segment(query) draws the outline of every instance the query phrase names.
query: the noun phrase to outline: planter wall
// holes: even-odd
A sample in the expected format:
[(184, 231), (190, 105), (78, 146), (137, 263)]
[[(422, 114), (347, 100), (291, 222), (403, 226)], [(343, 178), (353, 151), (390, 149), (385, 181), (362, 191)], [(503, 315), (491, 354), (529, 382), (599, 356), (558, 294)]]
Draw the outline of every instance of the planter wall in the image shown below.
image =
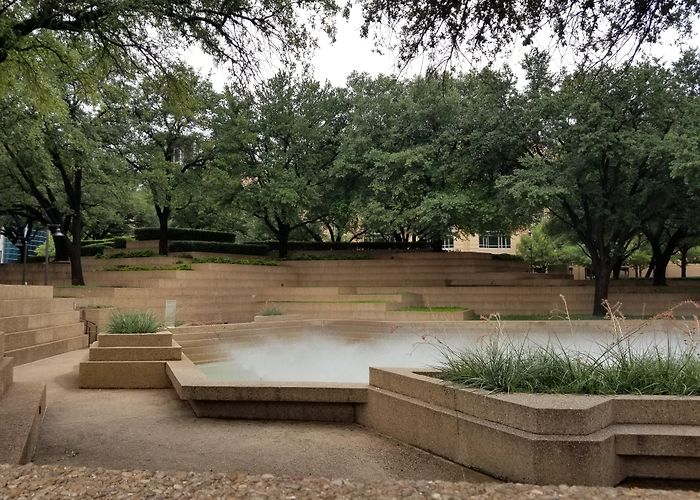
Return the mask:
[(170, 388), (171, 384), (166, 374), (165, 367), (167, 361), (177, 360), (181, 358), (181, 346), (173, 341), (170, 331), (146, 334), (99, 334), (97, 342), (90, 346), (88, 360), (81, 363), (79, 370), (79, 383), (81, 388)]
[(485, 391), (461, 388), (411, 370), (370, 368), (370, 383), (366, 405), (358, 406), (357, 421), (382, 433), (462, 464), (508, 481), (544, 484), (614, 485), (629, 477), (680, 479), (700, 479), (700, 397), (536, 395), (532, 394), (491, 394)]

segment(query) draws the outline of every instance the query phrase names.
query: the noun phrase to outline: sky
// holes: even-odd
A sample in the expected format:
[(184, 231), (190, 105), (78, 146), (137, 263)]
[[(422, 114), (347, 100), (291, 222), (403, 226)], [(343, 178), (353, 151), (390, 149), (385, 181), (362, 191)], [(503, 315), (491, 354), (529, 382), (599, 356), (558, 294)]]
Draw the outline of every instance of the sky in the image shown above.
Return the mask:
[[(372, 40), (361, 38), (359, 32), (362, 19), (359, 9), (355, 8), (351, 12), (348, 21), (338, 16), (336, 40), (333, 44), (323, 32), (318, 34), (319, 46), (311, 60), (315, 77), (320, 81), (328, 81), (335, 86), (344, 86), (348, 76), (354, 71), (365, 72), (375, 76), (381, 73), (390, 74), (398, 72), (396, 53), (378, 53)], [(700, 48), (700, 23), (697, 23), (693, 37), (678, 42), (676, 33), (670, 32), (664, 35), (661, 42), (645, 49), (646, 53), (667, 63), (674, 61), (683, 50), (689, 48)], [(216, 90), (222, 90), (229, 78), (228, 68), (214, 65), (211, 59), (196, 48), (191, 48), (185, 55), (186, 60), (202, 73), (211, 73), (212, 81)], [(535, 39), (536, 46), (549, 49), (552, 60), (553, 71), (571, 66), (574, 59), (572, 53), (562, 51), (554, 46), (546, 32)], [(493, 63), (497, 69), (506, 65), (510, 67), (522, 85), (523, 75), (520, 64), (526, 52), (523, 47), (515, 47), (511, 52), (500, 55)], [(423, 73), (427, 64), (426, 60), (417, 59), (401, 72), (402, 76), (409, 77)], [(483, 67), (487, 62), (461, 61), (458, 67), (462, 71)], [(276, 71), (276, 67), (266, 67), (262, 72), (263, 77), (272, 76)]]

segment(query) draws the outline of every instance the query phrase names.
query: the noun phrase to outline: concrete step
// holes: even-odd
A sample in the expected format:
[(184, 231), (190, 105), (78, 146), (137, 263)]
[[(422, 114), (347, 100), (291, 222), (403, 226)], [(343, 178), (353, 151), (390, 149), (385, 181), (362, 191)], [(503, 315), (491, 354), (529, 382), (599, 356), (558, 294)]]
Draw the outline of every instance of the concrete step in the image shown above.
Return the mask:
[(84, 327), (83, 323), (74, 323), (72, 324), (60, 325), (49, 327), (5, 334), (5, 353), (9, 356), (12, 351), (19, 349), (78, 336), (84, 333)]
[(46, 405), (46, 386), (42, 383), (15, 383), (9, 388), (0, 402), (0, 459), (0, 463), (19, 464), (24, 464), (31, 461), (37, 443)]
[(17, 366), (71, 351), (87, 348), (88, 344), (88, 336), (82, 333), (80, 335), (43, 343), (37, 344), (31, 346), (8, 351), (6, 355), (14, 357), (14, 365)]
[(351, 303), (368, 303), (372, 302), (383, 303), (395, 303), (403, 306), (418, 305), (422, 305), (422, 298), (416, 294), (407, 293), (397, 294), (339, 294), (335, 295), (325, 294), (313, 294), (307, 293), (297, 294), (296, 291), (291, 293), (286, 290), (279, 290), (275, 292), (270, 292), (260, 295), (260, 301), (279, 302), (318, 303), (334, 302)]
[(169, 329), (173, 334), (173, 338), (179, 342), (187, 340), (210, 338), (223, 338), (229, 336), (246, 335), (251, 334), (255, 335), (276, 334), (287, 332), (296, 329), (310, 329), (317, 328), (304, 320), (296, 320), (294, 321), (285, 321), (278, 324), (271, 322), (207, 325), (178, 327)]
[(15, 286), (9, 285), (0, 285), (0, 300), (15, 299), (13, 300), (22, 299), (50, 299), (52, 296), (52, 287), (48, 286), (27, 286), (19, 285)]
[(75, 310), (74, 302), (73, 298), (47, 299), (38, 298), (40, 299), (16, 299), (0, 300), (0, 317), (31, 315), (58, 312), (63, 312)]
[(29, 315), (4, 317), (0, 319), (0, 330), (7, 333), (18, 332), (61, 325), (80, 323), (80, 311), (76, 310), (71, 311), (48, 313)]

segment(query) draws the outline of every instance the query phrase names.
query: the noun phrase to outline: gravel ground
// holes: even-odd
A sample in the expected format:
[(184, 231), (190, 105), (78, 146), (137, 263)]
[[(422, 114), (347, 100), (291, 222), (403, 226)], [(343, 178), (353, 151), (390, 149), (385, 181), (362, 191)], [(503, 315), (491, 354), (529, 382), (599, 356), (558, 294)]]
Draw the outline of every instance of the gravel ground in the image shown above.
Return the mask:
[(44, 498), (48, 499), (79, 498), (237, 498), (264, 499), (355, 498), (387, 499), (392, 498), (450, 499), (461, 498), (496, 499), (502, 498), (547, 499), (553, 498), (590, 499), (605, 499), (612, 498), (677, 499), (700, 498), (700, 492), (666, 491), (630, 488), (604, 488), (532, 485), (403, 480), (367, 482), (304, 477), (276, 477), (268, 474), (260, 475), (185, 472), (175, 473), (144, 471), (121, 471), (96, 468), (84, 468), (49, 465), (39, 466), (30, 464), (23, 466), (0, 465), (0, 498)]

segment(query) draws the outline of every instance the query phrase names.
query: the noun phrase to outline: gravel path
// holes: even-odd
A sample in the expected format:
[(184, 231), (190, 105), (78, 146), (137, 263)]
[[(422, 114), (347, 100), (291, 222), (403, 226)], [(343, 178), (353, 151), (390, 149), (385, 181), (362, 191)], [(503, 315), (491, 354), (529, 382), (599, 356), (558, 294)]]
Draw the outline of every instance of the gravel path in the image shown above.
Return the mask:
[(276, 477), (268, 474), (258, 475), (186, 472), (172, 473), (145, 471), (121, 471), (96, 468), (85, 468), (48, 465), (41, 466), (30, 464), (23, 466), (0, 465), (0, 498), (22, 499), (27, 498), (61, 499), (66, 498), (239, 498), (262, 499), (359, 498), (383, 499), (396, 498), (445, 499), (468, 498), (490, 499), (511, 498), (536, 499), (565, 498), (590, 500), (614, 498), (675, 499), (700, 498), (700, 493), (684, 491), (665, 491), (640, 489), (551, 486), (537, 486), (518, 484), (507, 484), (401, 480), (395, 481), (368, 482), (311, 478)]

